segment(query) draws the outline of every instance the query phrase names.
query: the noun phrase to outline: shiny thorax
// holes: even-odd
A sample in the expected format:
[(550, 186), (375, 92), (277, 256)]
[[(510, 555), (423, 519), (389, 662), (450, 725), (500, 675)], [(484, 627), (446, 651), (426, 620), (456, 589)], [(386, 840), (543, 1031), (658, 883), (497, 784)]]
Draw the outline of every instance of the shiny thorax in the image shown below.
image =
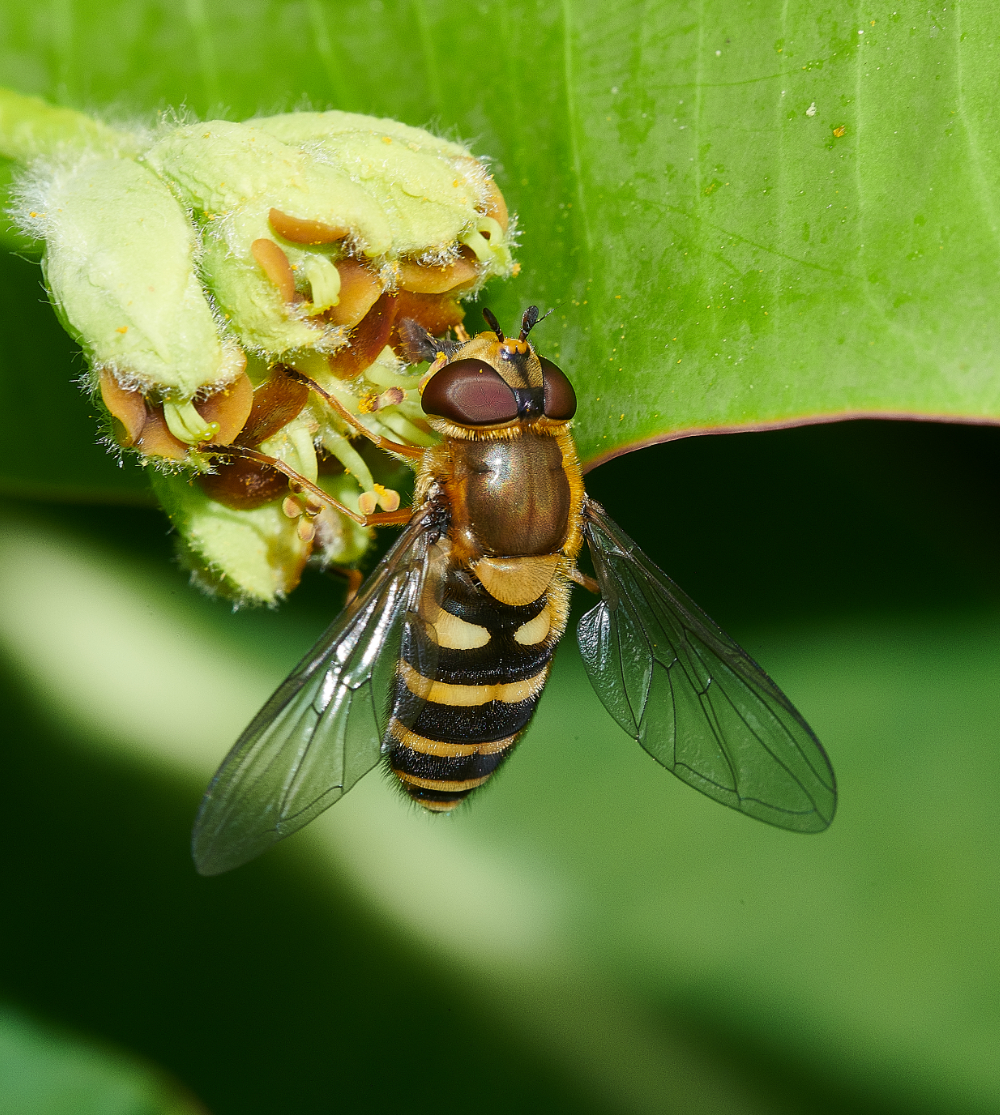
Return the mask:
[[(425, 391), (425, 406), (444, 441), (426, 455), (418, 474), (415, 504), (438, 506), (447, 525), (436, 547), (436, 566), (425, 582), (420, 608), (423, 624), (407, 630), (394, 686), (390, 724), (384, 743), (390, 766), (409, 795), (431, 811), (449, 811), (489, 777), (508, 756), (530, 722), (550, 670), (552, 656), (567, 622), (571, 573), (582, 542), (583, 479), (567, 420), (545, 415), (544, 369), (530, 345), (481, 333), (457, 351), (436, 376), (457, 368), (464, 384), (451, 375), (450, 393)], [(517, 414), (509, 420), (471, 426), (457, 419), (493, 418), (511, 413), (517, 403)]]

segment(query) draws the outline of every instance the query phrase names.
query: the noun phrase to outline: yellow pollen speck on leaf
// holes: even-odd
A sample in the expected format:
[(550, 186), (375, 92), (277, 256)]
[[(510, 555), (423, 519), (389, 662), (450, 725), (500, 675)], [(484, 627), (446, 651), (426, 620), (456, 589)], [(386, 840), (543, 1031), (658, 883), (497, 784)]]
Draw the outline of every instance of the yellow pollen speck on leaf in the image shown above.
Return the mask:
[(120, 334), (125, 334), (128, 330), (128, 326), (117, 327), (116, 332)]

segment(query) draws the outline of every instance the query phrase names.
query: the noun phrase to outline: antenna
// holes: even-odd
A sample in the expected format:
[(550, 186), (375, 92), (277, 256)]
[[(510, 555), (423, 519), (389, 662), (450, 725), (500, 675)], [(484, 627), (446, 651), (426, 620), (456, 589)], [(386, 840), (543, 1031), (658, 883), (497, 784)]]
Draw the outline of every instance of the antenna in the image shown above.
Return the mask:
[(539, 316), (539, 309), (535, 304), (527, 308), (522, 317), (522, 326), (519, 340), (523, 341), (527, 339), (528, 335), (535, 326), (551, 314), (554, 310), (550, 309), (545, 315)]
[(505, 341), (505, 337), (497, 319), (489, 308), (485, 307), (482, 310), (483, 317), (493, 330), (501, 343)]

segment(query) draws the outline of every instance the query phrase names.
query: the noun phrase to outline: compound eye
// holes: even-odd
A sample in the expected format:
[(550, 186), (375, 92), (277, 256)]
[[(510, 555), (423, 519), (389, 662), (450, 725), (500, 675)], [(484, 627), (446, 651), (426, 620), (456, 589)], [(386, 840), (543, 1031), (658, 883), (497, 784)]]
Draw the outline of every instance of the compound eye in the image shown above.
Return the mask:
[(572, 418), (577, 408), (577, 402), (575, 392), (568, 378), (555, 364), (545, 358), (540, 358), (543, 374), (544, 396), (544, 412), (547, 418), (558, 420), (568, 420)]
[(426, 414), (441, 417), (460, 425), (473, 426), (497, 424), (517, 419), (518, 405), (513, 391), (490, 365), (477, 359), (466, 358), (445, 366), (428, 381), (422, 396), (422, 406)]

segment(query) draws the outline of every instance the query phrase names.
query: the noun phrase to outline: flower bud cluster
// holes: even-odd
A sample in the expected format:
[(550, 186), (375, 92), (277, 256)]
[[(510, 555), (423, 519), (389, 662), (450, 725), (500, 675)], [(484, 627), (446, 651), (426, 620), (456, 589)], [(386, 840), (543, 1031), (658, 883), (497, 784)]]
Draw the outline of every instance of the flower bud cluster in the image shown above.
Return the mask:
[[(212, 121), (171, 127), (131, 145), (131, 157), (89, 149), (54, 164), (36, 164), (23, 185), (18, 216), (23, 229), (45, 241), (44, 274), (58, 315), (85, 351), (117, 444), (145, 459), (156, 490), (180, 532), (185, 555), (201, 580), (242, 599), (270, 602), (293, 589), (308, 558), (349, 563), (363, 554), (371, 533), (336, 512), (290, 504), (287, 477), (259, 459), (271, 458), (362, 514), (398, 504), (398, 495), (373, 476), (371, 455), (358, 451), (359, 426), (399, 444), (430, 445), (436, 440), (420, 408), (417, 380), (403, 365), (399, 324), (410, 318), (436, 336), (462, 327), (462, 300), (476, 293), (487, 279), (515, 274), (506, 204), (487, 169), (462, 146), (392, 121), (333, 111), (293, 113), (239, 123)], [(221, 457), (212, 447), (242, 448), (244, 456)]]

